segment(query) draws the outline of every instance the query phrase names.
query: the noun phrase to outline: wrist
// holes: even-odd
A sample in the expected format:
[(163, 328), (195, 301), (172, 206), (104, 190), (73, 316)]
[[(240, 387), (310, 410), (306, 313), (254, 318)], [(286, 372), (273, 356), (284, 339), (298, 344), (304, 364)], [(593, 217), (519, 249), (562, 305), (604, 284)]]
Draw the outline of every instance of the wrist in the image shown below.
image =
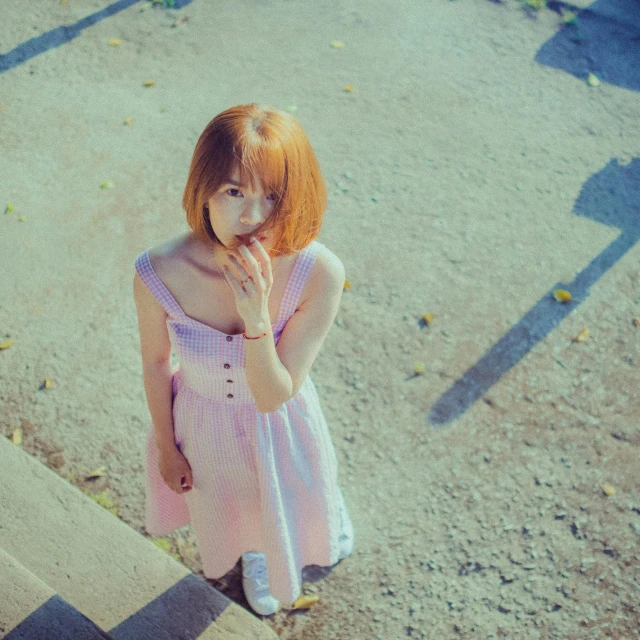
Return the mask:
[(268, 318), (259, 318), (255, 320), (249, 321), (245, 321), (245, 334), (250, 337), (253, 337), (261, 335), (271, 329), (270, 319)]
[(171, 443), (162, 443), (160, 444), (156, 443), (156, 448), (159, 455), (164, 455), (171, 454), (180, 450), (175, 442)]

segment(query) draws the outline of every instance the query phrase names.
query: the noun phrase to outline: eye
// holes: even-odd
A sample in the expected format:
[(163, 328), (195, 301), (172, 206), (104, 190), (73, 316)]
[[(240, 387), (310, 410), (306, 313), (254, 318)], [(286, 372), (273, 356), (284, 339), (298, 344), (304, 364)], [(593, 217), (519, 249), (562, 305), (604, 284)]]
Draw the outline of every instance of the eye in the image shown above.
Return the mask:
[[(234, 188), (230, 188), (232, 189), (228, 189), (227, 192), (228, 193), (232, 191), (236, 192), (241, 193), (238, 189)], [(272, 193), (270, 194), (275, 200), (277, 197), (275, 193)], [(231, 197), (237, 197), (232, 195)]]

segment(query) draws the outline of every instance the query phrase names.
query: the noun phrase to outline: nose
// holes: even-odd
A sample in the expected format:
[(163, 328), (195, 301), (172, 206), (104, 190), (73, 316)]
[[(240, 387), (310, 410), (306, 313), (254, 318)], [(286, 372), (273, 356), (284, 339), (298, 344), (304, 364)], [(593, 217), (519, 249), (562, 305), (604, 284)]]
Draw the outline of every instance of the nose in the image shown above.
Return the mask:
[(268, 204), (262, 202), (262, 199), (255, 199), (248, 202), (243, 211), (242, 222), (248, 226), (252, 226), (253, 227), (258, 226), (263, 223), (266, 217), (265, 214), (267, 210)]

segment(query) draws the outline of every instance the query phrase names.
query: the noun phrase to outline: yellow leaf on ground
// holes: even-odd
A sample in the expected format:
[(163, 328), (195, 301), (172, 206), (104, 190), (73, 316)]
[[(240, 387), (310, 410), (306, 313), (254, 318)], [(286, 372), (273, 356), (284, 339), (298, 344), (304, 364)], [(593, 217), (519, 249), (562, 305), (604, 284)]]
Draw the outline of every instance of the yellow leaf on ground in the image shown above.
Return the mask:
[(10, 438), (12, 442), (16, 445), (21, 445), (22, 443), (22, 429), (18, 427), (14, 429), (11, 438)]
[(18, 218), (18, 221), (22, 222), (26, 221), (26, 216), (23, 215)]
[(554, 297), (557, 301), (562, 302), (567, 302), (572, 300), (572, 296), (571, 295), (568, 291), (559, 289), (555, 291), (554, 292)]
[(13, 212), (14, 208), (14, 207), (13, 203), (9, 202), (6, 207), (5, 212), (7, 214)]
[(108, 45), (111, 46), (117, 46), (121, 45), (122, 41), (121, 39), (113, 38), (108, 40)]
[(155, 81), (152, 80), (148, 80), (143, 83), (145, 87), (151, 87), (155, 86)]
[(354, 87), (350, 85), (346, 85), (344, 88), (345, 91), (350, 92), (354, 92), (355, 90), (355, 88)]
[(579, 342), (586, 341), (588, 338), (589, 334), (589, 330), (585, 327), (580, 333), (579, 335), (573, 338), (572, 337), (572, 342)]
[(330, 46), (334, 48), (340, 49), (345, 47), (345, 45), (343, 42), (335, 40), (334, 40), (330, 42)]
[[(634, 317), (632, 321), (635, 327), (640, 327), (640, 317)], [(1, 349), (1, 345), (0, 347)]]
[(14, 340), (12, 338), (1, 343), (0, 344), (0, 350), (2, 350), (6, 349), (10, 347), (14, 344)]
[(319, 601), (319, 596), (315, 595), (310, 596), (308, 595), (303, 595), (297, 599), (293, 605), (292, 609), (309, 609)]
[(420, 374), (424, 373), (425, 371), (425, 365), (422, 363), (416, 363), (415, 368), (415, 373)]
[(130, 125), (132, 121), (132, 118), (129, 116), (125, 118), (124, 123), (126, 125)]
[(608, 484), (603, 484), (605, 485), (601, 485), (601, 487), (604, 492), (607, 496), (612, 496), (616, 494), (616, 490), (612, 485)]
[(426, 324), (430, 324), (434, 321), (434, 317), (432, 313), (425, 313), (422, 317)]
[(45, 377), (44, 382), (44, 387), (45, 389), (49, 389), (53, 387), (54, 385), (54, 383), (52, 379), (47, 377)]
[(101, 466), (93, 471), (86, 475), (85, 478), (87, 480), (99, 477), (104, 477), (106, 474), (106, 466)]
[(350, 281), (346, 280), (345, 280), (343, 288), (345, 290), (349, 290), (351, 289), (351, 285)]
[(114, 184), (110, 181), (106, 181), (100, 184), (100, 188), (103, 189), (113, 188), (114, 186)]
[(593, 74), (589, 72), (587, 81), (590, 86), (595, 87), (599, 86), (601, 84), (599, 79)]

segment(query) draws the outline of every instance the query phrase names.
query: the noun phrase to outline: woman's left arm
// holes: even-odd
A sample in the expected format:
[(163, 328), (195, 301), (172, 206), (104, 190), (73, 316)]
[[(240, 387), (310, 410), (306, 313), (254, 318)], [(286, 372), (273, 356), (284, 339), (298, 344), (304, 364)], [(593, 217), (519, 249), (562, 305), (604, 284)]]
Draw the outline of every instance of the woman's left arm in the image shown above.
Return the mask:
[(240, 253), (245, 262), (247, 273), (252, 276), (252, 281), (245, 284), (246, 292), (238, 283), (243, 279), (236, 276), (229, 278), (234, 290), (238, 311), (245, 322), (245, 333), (250, 339), (269, 331), (267, 335), (255, 340), (245, 340), (245, 360), (247, 380), (259, 411), (266, 413), (277, 411), (285, 402), (298, 393), (337, 315), (345, 283), (345, 270), (341, 261), (331, 252), (319, 254), (309, 277), (309, 295), (288, 321), (276, 346), (271, 328), (267, 302), (273, 281), (269, 257), (258, 242), (255, 249), (258, 259), (245, 247), (240, 247)]

